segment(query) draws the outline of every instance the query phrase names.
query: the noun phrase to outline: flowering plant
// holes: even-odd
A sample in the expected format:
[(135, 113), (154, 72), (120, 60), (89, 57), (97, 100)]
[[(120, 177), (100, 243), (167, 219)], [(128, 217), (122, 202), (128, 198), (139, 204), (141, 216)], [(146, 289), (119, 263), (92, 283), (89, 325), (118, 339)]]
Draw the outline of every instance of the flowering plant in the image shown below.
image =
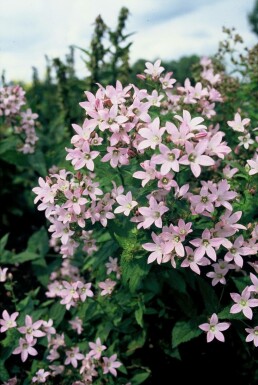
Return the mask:
[[(224, 342), (234, 347), (234, 336), (247, 343), (244, 350), (257, 346), (257, 256), (258, 244), (257, 203), (255, 196), (258, 168), (256, 120), (248, 117), (247, 111), (252, 109), (252, 102), (224, 115), (222, 106), (228, 104), (227, 94), (223, 94), (223, 82), (228, 81), (228, 75), (218, 71), (210, 58), (201, 58), (199, 70), (200, 81), (193, 85), (187, 78), (183, 85), (177, 85), (172, 73), (165, 73), (159, 59), (153, 64), (148, 62), (143, 74), (139, 74), (143, 87), (139, 88), (132, 84), (124, 87), (118, 80), (115, 86), (99, 87), (96, 94), (85, 91), (86, 100), (80, 103), (86, 115), (82, 124), (73, 124), (74, 133), (70, 146), (66, 148), (68, 167), (52, 171), (45, 179), (40, 177), (38, 186), (32, 190), (36, 195), (35, 202), (49, 221), (50, 247), (62, 256), (51, 261), (44, 241), (47, 236), (43, 229), (33, 236), (28, 250), (41, 258), (33, 265), (44, 290), (45, 301), (39, 306), (35, 295), (30, 295), (27, 304), (13, 300), (15, 313), (3, 311), (0, 331), (8, 334), (2, 343), (7, 350), (4, 357), (16, 357), (26, 364), (35, 356), (30, 369), (29, 379), (33, 382), (54, 382), (57, 375), (64, 384), (114, 383), (123, 385), (129, 380), (132, 385), (143, 383), (150, 375), (155, 377), (155, 369), (150, 372), (153, 348), (156, 353), (161, 345), (163, 356), (171, 360), (180, 359), (184, 345), (195, 339), (207, 341), (201, 333), (206, 331), (208, 343)], [(8, 348), (11, 340), (16, 342), (15, 349)], [(146, 353), (150, 358), (140, 357), (140, 352)], [(15, 262), (23, 261), (20, 255)]]

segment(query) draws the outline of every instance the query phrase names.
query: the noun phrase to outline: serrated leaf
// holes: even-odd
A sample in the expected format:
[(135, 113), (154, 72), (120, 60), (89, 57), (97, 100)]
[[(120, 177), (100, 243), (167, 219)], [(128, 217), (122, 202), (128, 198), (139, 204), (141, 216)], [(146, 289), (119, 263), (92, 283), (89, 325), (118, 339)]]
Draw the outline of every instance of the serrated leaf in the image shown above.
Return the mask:
[(10, 377), (7, 370), (6, 369), (4, 365), (4, 363), (1, 359), (0, 362), (0, 380), (3, 381), (8, 381), (9, 377)]
[(172, 331), (172, 344), (173, 348), (174, 348), (185, 342), (187, 342), (199, 336), (202, 332), (198, 327), (199, 323), (196, 319), (195, 321), (192, 320), (188, 321), (180, 321), (176, 323)]

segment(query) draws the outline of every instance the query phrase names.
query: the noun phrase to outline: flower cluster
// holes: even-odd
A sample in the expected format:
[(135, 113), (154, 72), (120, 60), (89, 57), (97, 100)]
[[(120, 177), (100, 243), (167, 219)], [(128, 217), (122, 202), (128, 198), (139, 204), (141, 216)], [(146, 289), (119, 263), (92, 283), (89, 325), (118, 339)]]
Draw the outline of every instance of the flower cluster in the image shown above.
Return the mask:
[(2, 116), (6, 125), (12, 127), (14, 132), (20, 136), (22, 140), (23, 144), (18, 146), (18, 150), (24, 154), (33, 153), (35, 150), (35, 145), (38, 139), (35, 129), (35, 121), (38, 117), (38, 114), (32, 112), (31, 109), (23, 110), (21, 109), (26, 103), (25, 95), (25, 91), (19, 86), (9, 86), (0, 88), (0, 116)]

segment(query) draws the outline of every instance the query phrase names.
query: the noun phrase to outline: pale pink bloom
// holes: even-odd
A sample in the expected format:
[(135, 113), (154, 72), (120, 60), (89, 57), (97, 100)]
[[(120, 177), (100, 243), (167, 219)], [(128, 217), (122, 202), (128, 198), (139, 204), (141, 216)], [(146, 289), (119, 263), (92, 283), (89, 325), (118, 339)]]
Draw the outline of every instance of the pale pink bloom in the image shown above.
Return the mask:
[(63, 281), (62, 284), (63, 284), (63, 288), (61, 292), (60, 293), (61, 298), (62, 296), (62, 300), (60, 302), (61, 304), (65, 304), (67, 309), (69, 310), (71, 306), (74, 306), (76, 302), (77, 302), (79, 298), (78, 287), (78, 282), (74, 282), (70, 283), (66, 281)]
[(233, 260), (234, 260), (235, 264), (240, 267), (242, 268), (243, 266), (243, 260), (242, 256), (247, 256), (245, 255), (253, 254), (252, 249), (249, 247), (244, 246), (244, 239), (242, 235), (235, 240), (233, 244), (229, 241), (228, 240), (228, 245), (224, 246), (229, 249), (229, 250), (224, 257), (225, 261), (229, 262)]
[(224, 336), (222, 332), (226, 330), (230, 327), (230, 323), (226, 322), (219, 323), (218, 320), (218, 316), (214, 313), (213, 313), (209, 321), (209, 323), (206, 323), (199, 325), (199, 328), (207, 333), (207, 342), (210, 342), (215, 338), (221, 342), (224, 342), (225, 340)]
[(162, 216), (165, 212), (169, 211), (168, 207), (166, 207), (163, 203), (163, 202), (158, 203), (154, 197), (150, 197), (149, 202), (149, 207), (142, 207), (138, 209), (139, 213), (144, 216), (143, 217), (143, 221), (142, 222), (138, 224), (137, 228), (139, 228), (143, 227), (144, 229), (148, 228), (154, 223), (156, 227), (161, 228), (162, 228)]
[(187, 254), (185, 259), (182, 261), (181, 266), (182, 267), (188, 267), (197, 274), (200, 275), (200, 270), (199, 266), (202, 266), (210, 264), (209, 260), (207, 258), (199, 256), (197, 256), (195, 251), (193, 251), (193, 249), (187, 246), (185, 248)]
[(113, 291), (116, 284), (116, 282), (108, 278), (104, 282), (100, 282), (98, 285), (102, 290), (100, 294), (102, 296), (106, 295), (110, 295)]
[(230, 191), (230, 184), (224, 179), (219, 182), (216, 188), (216, 185), (211, 186), (210, 189), (213, 194), (217, 195), (217, 198), (215, 202), (215, 207), (220, 207), (221, 205), (231, 211), (233, 210), (232, 206), (228, 201), (236, 198), (238, 194), (234, 191)]
[(161, 164), (161, 169), (160, 171), (162, 175), (165, 175), (170, 172), (171, 169), (176, 172), (179, 172), (179, 163), (177, 159), (179, 158), (180, 154), (180, 150), (178, 149), (169, 149), (166, 145), (162, 144), (159, 145), (159, 150), (161, 154), (152, 156), (151, 161), (155, 164)]
[(48, 360), (51, 362), (57, 360), (60, 356), (60, 354), (58, 352), (56, 347), (53, 347), (53, 348), (49, 350), (49, 355), (47, 355), (46, 359), (47, 357), (47, 361)]
[[(155, 90), (153, 90), (151, 95), (147, 95), (146, 97), (150, 104), (157, 107), (160, 107), (161, 103), (160, 103), (161, 101), (164, 97), (164, 95), (159, 95), (157, 91)], [(149, 121), (152, 119), (147, 120)]]
[(205, 69), (201, 74), (202, 78), (206, 80), (212, 84), (213, 85), (220, 82), (221, 81), (221, 77), (220, 74), (214, 74), (214, 69), (212, 68), (207, 68), (209, 69)]
[(205, 68), (211, 66), (212, 64), (212, 63), (211, 59), (205, 56), (203, 56), (200, 61), (201, 66)]
[(226, 142), (222, 142), (222, 139), (224, 135), (224, 133), (220, 132), (218, 132), (210, 138), (208, 144), (206, 152), (208, 155), (213, 156), (215, 155), (222, 159), (226, 158), (225, 157), (225, 155), (229, 154), (231, 151), (230, 147), (226, 145)]
[(215, 194), (211, 194), (206, 186), (203, 186), (200, 191), (199, 195), (191, 195), (189, 198), (190, 202), (192, 203), (194, 207), (194, 211), (198, 214), (202, 214), (205, 210), (211, 213), (214, 211), (214, 206), (213, 202), (217, 199), (217, 195)]
[(1, 327), (0, 331), (1, 333), (4, 332), (9, 329), (12, 328), (16, 327), (17, 325), (16, 321), (15, 321), (19, 314), (18, 312), (15, 312), (10, 315), (8, 313), (5, 309), (2, 313), (2, 319), (0, 319), (0, 323)]
[(252, 319), (253, 315), (252, 307), (257, 307), (258, 305), (258, 299), (250, 298), (251, 294), (250, 290), (249, 292), (249, 287), (247, 287), (242, 291), (241, 295), (237, 293), (230, 293), (230, 295), (234, 302), (237, 302), (231, 307), (230, 312), (231, 313), (235, 314), (236, 313), (243, 312), (243, 313), (248, 319)]
[(116, 183), (113, 181), (112, 180), (113, 188), (111, 191), (111, 195), (113, 199), (116, 199), (116, 197), (122, 194), (123, 194), (124, 190), (124, 187), (122, 186), (116, 186)]
[(188, 127), (184, 125), (180, 125), (180, 126), (178, 129), (173, 123), (169, 122), (166, 122), (166, 126), (165, 127), (167, 132), (170, 136), (170, 140), (177, 146), (184, 146), (187, 140), (193, 137), (194, 137), (194, 133), (190, 133), (189, 129)]
[(182, 156), (179, 161), (180, 164), (186, 165), (190, 165), (191, 170), (196, 178), (197, 177), (201, 174), (201, 167), (199, 166), (210, 166), (215, 164), (215, 162), (211, 157), (202, 154), (207, 150), (208, 141), (205, 139), (201, 141), (194, 147), (192, 143), (188, 142), (185, 143), (185, 145), (186, 155)]
[(47, 321), (42, 321), (42, 328), (43, 332), (45, 332), (49, 340), (49, 338), (50, 338), (52, 334), (56, 334), (56, 330), (53, 326), (53, 321), (54, 320), (50, 319)]
[(80, 281), (77, 281), (77, 285), (79, 296), (82, 302), (84, 302), (85, 301), (87, 297), (93, 297), (94, 295), (93, 291), (91, 289), (92, 284), (90, 283), (86, 283), (86, 284)]
[(155, 80), (160, 77), (160, 74), (164, 71), (164, 67), (160, 66), (161, 62), (161, 60), (158, 60), (153, 64), (149, 62), (147, 62), (145, 63), (146, 69), (143, 71), (147, 74), (151, 76), (153, 80)]
[(242, 119), (239, 113), (236, 113), (233, 121), (227, 121), (228, 126), (232, 128), (235, 131), (240, 132), (244, 132), (245, 130), (245, 126), (248, 126), (250, 122), (250, 119), (248, 118)]
[(6, 278), (7, 274), (8, 268), (3, 268), (3, 270), (0, 266), (0, 282), (5, 282), (7, 278), (7, 276)]
[(102, 162), (106, 162), (110, 161), (110, 164), (112, 168), (115, 168), (120, 165), (125, 165), (129, 164), (128, 153), (128, 149), (126, 148), (111, 147), (107, 147), (107, 149), (108, 153), (101, 159)]
[(188, 128), (190, 132), (197, 132), (200, 130), (206, 130), (207, 128), (205, 125), (201, 124), (204, 120), (202, 117), (196, 117), (192, 119), (191, 115), (188, 110), (183, 110), (183, 117), (182, 117), (179, 115), (175, 115), (174, 117), (181, 122), (181, 123), (184, 127)]
[(74, 368), (77, 368), (78, 364), (77, 360), (83, 360), (84, 357), (83, 354), (79, 353), (79, 348), (77, 347), (75, 347), (70, 350), (66, 351), (66, 355), (67, 357), (65, 360), (64, 364), (67, 365), (71, 364)]
[(254, 175), (258, 173), (258, 155), (256, 158), (249, 160), (247, 160), (247, 162), (251, 169), (249, 171), (249, 175)]
[(162, 85), (162, 87), (164, 90), (168, 89), (172, 89), (174, 84), (175, 82), (176, 84), (176, 79), (170, 77), (173, 75), (173, 72), (168, 72), (164, 77), (160, 77), (160, 79), (159, 80)]
[(239, 171), (238, 168), (231, 168), (230, 165), (226, 165), (223, 169), (223, 173), (225, 177), (229, 179), (233, 178), (234, 175)]
[(51, 372), (51, 376), (56, 376), (62, 374), (64, 372), (65, 368), (63, 365), (49, 365), (49, 369), (53, 372)]
[(32, 379), (32, 382), (37, 382), (42, 383), (46, 382), (47, 377), (50, 375), (50, 372), (46, 371), (43, 369), (39, 369), (36, 373), (36, 377), (35, 375)]
[(88, 123), (88, 120), (85, 120), (83, 127), (80, 127), (80, 126), (76, 124), (72, 124), (73, 129), (76, 131), (77, 135), (74, 135), (71, 139), (71, 143), (78, 146), (81, 144), (81, 146), (84, 142), (85, 141), (89, 141), (91, 133), (94, 131), (94, 127), (89, 127), (87, 123)]
[(239, 141), (239, 145), (242, 146), (244, 146), (245, 149), (248, 149), (250, 145), (254, 143), (254, 140), (251, 139), (251, 137), (250, 133), (246, 133), (244, 136), (240, 136), (238, 137)]
[(162, 237), (167, 243), (167, 249), (169, 245), (169, 252), (173, 250), (174, 250), (176, 254), (180, 257), (182, 257), (185, 255), (185, 251), (184, 247), (182, 243), (185, 239), (186, 235), (192, 232), (191, 228), (192, 222), (186, 223), (181, 219), (178, 222), (178, 226), (175, 226), (171, 224), (169, 227), (163, 227), (162, 236)]
[(83, 329), (82, 325), (82, 321), (77, 315), (74, 319), (69, 321), (70, 326), (71, 324), (72, 329), (76, 331), (79, 336), (82, 333)]
[(72, 208), (75, 214), (79, 215), (80, 214), (82, 210), (82, 206), (86, 204), (88, 201), (86, 198), (82, 197), (82, 192), (80, 188), (78, 188), (73, 192), (69, 190), (64, 193), (64, 194), (67, 199), (67, 200), (63, 206), (61, 207), (66, 208)]
[(117, 354), (115, 354), (110, 357), (103, 357), (104, 364), (103, 367), (103, 373), (106, 374), (107, 374), (109, 371), (112, 375), (117, 376), (117, 373), (116, 368), (119, 368), (122, 364), (121, 362), (117, 361), (116, 362), (117, 356)]
[(85, 166), (88, 170), (93, 171), (94, 169), (94, 164), (93, 160), (99, 155), (99, 151), (91, 151), (90, 147), (88, 142), (84, 142), (81, 148), (77, 148), (73, 149), (65, 148), (68, 153), (67, 157), (66, 155), (66, 160), (72, 160), (72, 166), (73, 164), (75, 170), (79, 170)]
[(191, 241), (189, 242), (196, 247), (195, 253), (197, 257), (202, 257), (206, 254), (209, 258), (215, 261), (216, 261), (217, 257), (216, 249), (218, 249), (223, 242), (223, 238), (212, 238), (212, 236), (211, 232), (207, 229), (205, 229), (202, 234), (202, 238), (198, 238)]
[(214, 266), (213, 264), (214, 268), (214, 271), (210, 272), (206, 274), (207, 277), (212, 278), (212, 286), (214, 286), (220, 283), (224, 285), (226, 284), (226, 280), (225, 277), (227, 272), (224, 270), (220, 269), (220, 267), (218, 266)]
[(45, 203), (49, 203), (54, 204), (54, 199), (56, 195), (56, 189), (53, 188), (49, 183), (50, 178), (45, 182), (43, 178), (41, 176), (38, 180), (39, 186), (41, 187), (36, 187), (31, 190), (38, 196), (34, 199), (34, 203), (36, 203), (40, 200), (44, 201), (42, 202)]
[(105, 265), (107, 269), (107, 273), (108, 275), (115, 271), (116, 274), (116, 278), (119, 279), (121, 275), (120, 269), (118, 265), (118, 259), (116, 258), (112, 258), (110, 255), (109, 260)]
[(247, 328), (245, 329), (247, 333), (249, 333), (247, 337), (246, 338), (246, 342), (251, 342), (253, 341), (255, 347), (258, 347), (258, 326), (253, 327), (255, 328)]
[(22, 362), (25, 362), (27, 360), (28, 356), (29, 355), (36, 356), (38, 353), (34, 347), (32, 347), (36, 344), (37, 340), (38, 339), (34, 339), (30, 342), (23, 338), (20, 338), (19, 341), (19, 347), (18, 347), (14, 350), (12, 354), (21, 354), (21, 358)]
[(147, 263), (153, 263), (156, 259), (158, 264), (162, 263), (162, 258), (173, 250), (173, 245), (169, 244), (168, 242), (164, 242), (164, 241), (161, 236), (157, 235), (156, 235), (153, 231), (151, 235), (154, 242), (155, 243), (146, 243), (142, 245), (143, 248), (148, 251), (149, 251), (153, 252), (149, 255)]
[(133, 177), (138, 179), (142, 179), (142, 186), (144, 187), (150, 180), (154, 180), (156, 175), (156, 171), (155, 166), (152, 161), (148, 160), (147, 160), (142, 163), (140, 163), (141, 167), (146, 171), (138, 171), (133, 174)]
[(98, 360), (99, 360), (102, 354), (102, 351), (106, 350), (107, 347), (104, 345), (102, 345), (100, 338), (97, 338), (96, 343), (90, 342), (89, 341), (89, 346), (91, 349), (89, 353), (89, 356), (94, 358)]
[(237, 223), (241, 217), (243, 212), (239, 211), (238, 211), (234, 213), (233, 214), (231, 210), (226, 210), (226, 212), (219, 218), (222, 220), (215, 225), (215, 229), (214, 233), (219, 237), (228, 237), (233, 235), (240, 229), (246, 230), (246, 227), (242, 225)]
[(39, 320), (34, 323), (32, 322), (32, 318), (28, 315), (26, 315), (25, 320), (25, 326), (19, 327), (18, 330), (20, 333), (25, 334), (25, 337), (28, 343), (32, 343), (32, 342), (34, 339), (34, 337), (39, 338), (37, 337), (42, 337), (46, 335), (46, 333), (38, 329), (42, 326), (42, 320)]
[(124, 213), (125, 216), (129, 216), (129, 215), (131, 211), (138, 203), (135, 201), (133, 201), (132, 194), (130, 190), (126, 195), (124, 195), (122, 194), (116, 197), (116, 200), (120, 206), (117, 207), (114, 211), (114, 213)]
[(258, 293), (258, 277), (252, 273), (250, 273), (250, 278), (252, 282), (252, 284), (253, 285), (249, 286), (249, 291), (251, 292)]
[(138, 150), (142, 150), (149, 147), (154, 150), (162, 141), (162, 137), (165, 131), (165, 127), (160, 127), (160, 122), (159, 117), (155, 118), (153, 122), (148, 125), (148, 127), (140, 128), (139, 133), (144, 140), (141, 141), (138, 146)]

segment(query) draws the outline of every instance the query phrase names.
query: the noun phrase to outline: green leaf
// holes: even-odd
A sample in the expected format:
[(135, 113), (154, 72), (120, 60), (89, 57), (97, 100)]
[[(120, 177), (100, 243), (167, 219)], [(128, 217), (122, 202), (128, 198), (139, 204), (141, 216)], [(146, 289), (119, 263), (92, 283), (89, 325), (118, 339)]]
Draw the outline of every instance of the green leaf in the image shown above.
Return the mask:
[(62, 305), (58, 302), (52, 305), (49, 312), (49, 318), (53, 319), (55, 327), (57, 327), (62, 321), (64, 317), (66, 310), (65, 305)]
[(128, 284), (131, 292), (135, 292), (141, 285), (143, 281), (143, 279), (148, 273), (150, 269), (150, 265), (148, 265), (145, 259), (131, 259), (131, 256), (126, 254), (127, 253), (123, 251), (121, 261), (122, 276), (122, 280), (124, 284)]
[(8, 151), (8, 150), (15, 149), (16, 152), (16, 147), (19, 142), (19, 138), (14, 135), (11, 135), (11, 136), (5, 139), (1, 139), (0, 144), (0, 155), (1, 155)]
[(202, 332), (198, 327), (199, 323), (197, 320), (192, 320), (188, 321), (180, 321), (176, 323), (172, 331), (172, 344), (173, 348), (174, 348), (185, 342), (187, 342), (199, 336)]
[(10, 377), (7, 370), (6, 369), (4, 365), (4, 361), (0, 360), (0, 380), (3, 381), (8, 381), (9, 377)]
[(26, 251), (25, 251), (13, 256), (10, 262), (11, 263), (22, 263), (34, 260), (40, 258), (40, 255), (32, 252)]
[(0, 243), (0, 254), (2, 254), (3, 253), (8, 240), (9, 235), (8, 233), (6, 234), (1, 238)]
[(140, 330), (142, 331), (136, 335), (133, 340), (132, 339), (128, 345), (128, 348), (126, 352), (127, 355), (130, 355), (134, 353), (134, 351), (140, 348), (142, 348), (146, 340), (146, 333), (144, 330)]
[(146, 371), (138, 373), (132, 377), (131, 382), (132, 385), (139, 385), (143, 383), (150, 375), (150, 370), (149, 372)]
[(245, 318), (242, 313), (242, 312), (234, 314), (232, 313), (230, 313), (231, 305), (226, 307), (222, 310), (222, 311), (218, 313), (218, 318), (223, 320), (225, 319), (234, 320), (241, 320), (245, 319)]
[(143, 328), (143, 308), (141, 304), (140, 303), (138, 309), (135, 310), (135, 317), (138, 324)]
[(49, 249), (49, 241), (48, 234), (45, 228), (43, 227), (41, 227), (41, 229), (34, 233), (30, 238), (28, 242), (27, 250), (31, 252), (38, 253), (43, 257), (46, 255)]

